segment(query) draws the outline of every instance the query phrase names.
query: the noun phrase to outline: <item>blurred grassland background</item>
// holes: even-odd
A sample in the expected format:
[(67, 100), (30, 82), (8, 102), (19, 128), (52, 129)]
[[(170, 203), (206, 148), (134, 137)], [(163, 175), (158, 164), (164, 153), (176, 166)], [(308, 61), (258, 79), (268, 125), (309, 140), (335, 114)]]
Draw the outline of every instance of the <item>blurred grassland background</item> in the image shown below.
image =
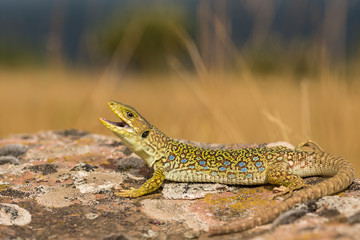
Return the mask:
[(105, 103), (110, 100), (117, 100), (133, 106), (152, 123), (171, 137), (205, 142), (226, 143), (237, 143), (287, 141), (295, 145), (309, 138), (317, 142), (327, 151), (350, 159), (356, 165), (358, 177), (360, 169), (360, 3), (354, 0), (340, 1), (311, 0), (225, 1), (206, 1), (174, 0), (170, 1), (60, 0), (15, 1), (5, 0), (0, 2), (0, 136), (5, 137), (12, 134), (35, 132), (43, 130), (75, 128), (106, 135), (112, 134), (97, 121), (99, 116), (116, 119)]

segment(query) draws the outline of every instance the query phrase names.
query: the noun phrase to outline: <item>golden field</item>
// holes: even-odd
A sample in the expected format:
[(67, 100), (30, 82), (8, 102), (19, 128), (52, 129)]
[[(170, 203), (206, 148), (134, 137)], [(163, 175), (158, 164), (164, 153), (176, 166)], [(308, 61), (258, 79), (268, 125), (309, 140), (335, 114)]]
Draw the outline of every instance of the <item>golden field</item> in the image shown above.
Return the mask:
[(357, 74), (347, 75), (325, 70), (316, 78), (293, 79), (291, 75), (268, 76), (245, 73), (232, 74), (218, 73), (205, 73), (200, 76), (185, 74), (138, 76), (121, 76), (109, 72), (70, 70), (59, 69), (25, 69), (20, 70), (8, 69), (0, 69), (0, 105), (1, 109), (0, 126), (0, 136), (5, 137), (12, 134), (37, 132), (42, 130), (75, 128), (106, 135), (112, 134), (100, 124), (98, 116), (116, 119), (106, 104), (108, 100), (117, 100), (135, 107), (146, 119), (171, 137), (205, 142), (224, 143), (237, 143), (287, 141), (295, 145), (307, 139), (314, 140), (327, 151), (344, 157), (353, 162), (357, 169), (357, 176), (360, 176), (360, 82), (355, 79)]

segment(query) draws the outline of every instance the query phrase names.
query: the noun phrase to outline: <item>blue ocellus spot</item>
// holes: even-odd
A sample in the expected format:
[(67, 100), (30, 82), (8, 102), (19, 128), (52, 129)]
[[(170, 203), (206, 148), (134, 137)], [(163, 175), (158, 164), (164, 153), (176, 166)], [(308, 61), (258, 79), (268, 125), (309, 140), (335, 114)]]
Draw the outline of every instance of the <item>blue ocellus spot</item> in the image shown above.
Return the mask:
[(245, 166), (245, 162), (240, 162), (239, 165), (241, 167)]
[(264, 170), (264, 167), (262, 167), (260, 168), (259, 169), (260, 172)]
[(187, 161), (187, 159), (183, 159), (182, 158), (181, 163), (186, 163)]
[(252, 176), (252, 174), (248, 174), (247, 177), (247, 178), (251, 178)]
[(205, 165), (205, 161), (200, 161), (200, 165)]
[(217, 174), (217, 172), (212, 172), (212, 175), (216, 176)]
[(260, 157), (256, 156), (252, 159), (255, 161), (259, 160), (259, 158)]
[(220, 171), (225, 171), (227, 169), (224, 167), (220, 167), (220, 169), (219, 167)]
[(229, 175), (230, 178), (234, 178), (235, 176), (232, 174)]
[(230, 163), (231, 162), (227, 161), (223, 164), (228, 165), (230, 165)]
[(192, 165), (189, 167), (192, 169), (195, 167)]
[(170, 155), (169, 158), (169, 160), (174, 160), (176, 158), (172, 155)]
[(210, 167), (206, 166), (202, 168), (205, 170), (208, 170), (209, 168)]
[(247, 172), (247, 168), (243, 168), (242, 167), (241, 172)]
[(260, 167), (262, 164), (262, 162), (257, 162), (255, 165), (258, 167)]
[(165, 163), (164, 167), (169, 167), (170, 165), (170, 163)]

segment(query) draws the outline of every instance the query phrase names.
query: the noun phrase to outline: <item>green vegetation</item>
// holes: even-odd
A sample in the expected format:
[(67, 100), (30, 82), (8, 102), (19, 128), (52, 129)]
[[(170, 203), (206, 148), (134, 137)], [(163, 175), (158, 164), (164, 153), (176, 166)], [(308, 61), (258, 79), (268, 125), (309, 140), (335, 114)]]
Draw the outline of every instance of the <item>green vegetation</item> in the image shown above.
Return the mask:
[(98, 49), (103, 53), (105, 58), (125, 64), (124, 61), (128, 61), (128, 68), (150, 72), (155, 72), (164, 70), (168, 64), (167, 62), (169, 57), (175, 57), (184, 62), (190, 61), (184, 45), (176, 35), (173, 29), (180, 28), (184, 28), (190, 30), (185, 11), (178, 8), (164, 7), (150, 7), (153, 9), (145, 8), (138, 9), (131, 15), (120, 15), (109, 21), (104, 30), (102, 30), (101, 36), (98, 42)]

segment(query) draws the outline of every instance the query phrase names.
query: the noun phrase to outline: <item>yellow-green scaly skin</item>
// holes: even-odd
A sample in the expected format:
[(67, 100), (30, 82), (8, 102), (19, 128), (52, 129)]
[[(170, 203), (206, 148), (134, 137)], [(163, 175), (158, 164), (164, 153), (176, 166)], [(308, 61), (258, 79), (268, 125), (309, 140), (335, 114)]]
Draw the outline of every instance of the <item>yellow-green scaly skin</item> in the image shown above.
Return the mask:
[[(269, 148), (249, 148), (226, 150), (214, 150), (199, 148), (189, 144), (181, 143), (170, 138), (149, 123), (132, 107), (112, 100), (108, 103), (113, 112), (120, 118), (120, 122), (113, 122), (100, 118), (103, 124), (120, 138), (128, 148), (145, 160), (148, 166), (154, 168), (155, 172), (152, 178), (142, 185), (139, 189), (129, 190), (123, 190), (114, 194), (121, 197), (138, 197), (152, 192), (159, 188), (165, 179), (180, 182), (208, 182), (245, 185), (270, 184), (285, 186), (288, 190), (279, 195), (290, 194), (295, 190), (306, 187), (304, 190), (285, 200), (275, 208), (255, 218), (233, 225), (210, 228), (210, 234), (221, 234), (242, 231), (272, 221), (283, 212), (292, 208), (295, 204), (319, 198), (326, 195), (334, 194), (347, 188), (352, 182), (354, 178), (354, 168), (348, 161), (324, 152), (316, 143), (309, 141), (297, 146), (295, 150), (280, 146)], [(325, 176), (333, 176), (316, 185), (306, 186), (302, 177), (318, 175)], [(309, 151), (305, 151), (303, 147), (313, 148)]]

